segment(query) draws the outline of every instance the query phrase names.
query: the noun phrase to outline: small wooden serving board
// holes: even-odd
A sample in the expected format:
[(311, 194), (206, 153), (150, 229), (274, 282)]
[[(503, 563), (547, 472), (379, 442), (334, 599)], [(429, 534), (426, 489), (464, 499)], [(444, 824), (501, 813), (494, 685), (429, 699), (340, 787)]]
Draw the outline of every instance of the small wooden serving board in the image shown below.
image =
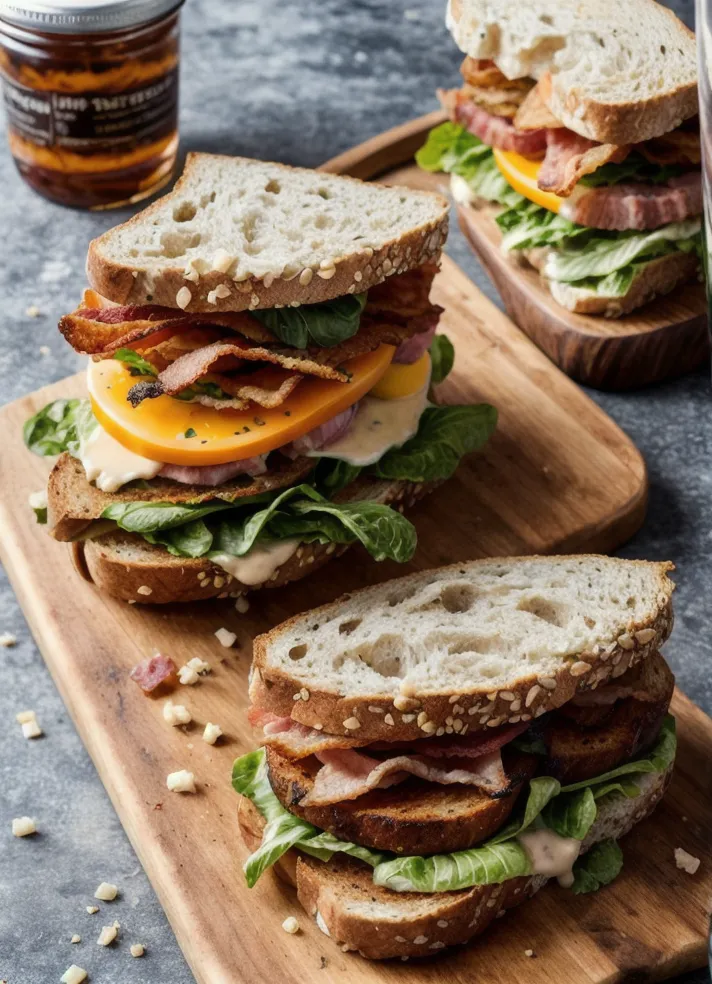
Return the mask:
[[(668, 296), (657, 298), (632, 314), (619, 319), (585, 316), (567, 311), (554, 300), (538, 272), (524, 263), (520, 265), (500, 251), (501, 235), (491, 213), (460, 205), (456, 210), (462, 230), (500, 294), (509, 316), (566, 374), (584, 384), (607, 390), (631, 389), (681, 375), (699, 366), (708, 356), (707, 303), (703, 283), (688, 283)], [(368, 179), (448, 192), (449, 176), (423, 172), (411, 161), (415, 152), (424, 142), (430, 129), (447, 119), (439, 110), (384, 133), (329, 162), (328, 169)]]

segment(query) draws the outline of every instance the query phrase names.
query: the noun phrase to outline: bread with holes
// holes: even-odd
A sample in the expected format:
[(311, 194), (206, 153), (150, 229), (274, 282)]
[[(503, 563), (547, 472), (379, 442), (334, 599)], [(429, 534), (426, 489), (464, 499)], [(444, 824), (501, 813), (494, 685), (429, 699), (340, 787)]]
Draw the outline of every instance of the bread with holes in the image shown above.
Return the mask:
[[(209, 599), (215, 597), (236, 597), (261, 588), (275, 588), (299, 580), (346, 551), (350, 545), (336, 544), (304, 544), (262, 584), (245, 585), (208, 558), (176, 557), (160, 545), (151, 544), (138, 535), (114, 529), (96, 537), (86, 536), (91, 528), (83, 530), (85, 538), (72, 544), (75, 565), (80, 574), (103, 591), (122, 600), (146, 604), (168, 604)], [(336, 496), (336, 501), (376, 501), (404, 511), (440, 484), (383, 480), (361, 476)]]
[[(344, 949), (358, 951), (363, 957), (376, 960), (400, 957), (426, 957), (450, 946), (465, 943), (485, 930), (495, 918), (529, 898), (546, 884), (545, 876), (520, 877), (500, 884), (443, 893), (399, 893), (373, 884), (371, 867), (337, 854), (327, 864), (292, 850), (278, 861), (278, 872), (283, 879), (296, 886), (299, 902), (321, 930)], [(600, 840), (621, 838), (652, 812), (663, 795), (672, 774), (672, 764), (665, 772), (647, 774), (635, 779), (641, 793), (634, 798), (604, 798), (598, 806), (598, 814), (582, 846), (582, 854)], [(249, 800), (241, 797), (238, 819), (244, 841), (251, 852), (259, 845), (264, 825), (263, 817)]]
[(667, 133), (698, 113), (696, 44), (694, 34), (669, 9), (654, 0), (521, 0), (515, 4), (507, 0), (448, 0), (447, 24), (458, 46), (474, 59), (491, 59), (508, 78), (551, 78), (542, 95), (549, 111), (569, 129), (591, 140), (619, 145), (642, 142)]
[(670, 563), (654, 563), (588, 555), (479, 560), (414, 574), (347, 595), (333, 603), (294, 617), (255, 639), (250, 695), (254, 704), (328, 733), (385, 741), (411, 740), (433, 735), (469, 732), (532, 720), (566, 703), (578, 691), (592, 690), (618, 677), (661, 647), (672, 629)]
[(448, 205), (442, 195), (363, 182), (358, 179), (256, 160), (201, 153), (189, 153), (183, 174), (171, 192), (126, 222), (101, 235), (90, 244), (86, 269), (91, 286), (106, 298), (121, 304), (155, 304), (197, 312), (236, 311), (323, 302), (351, 293), (365, 291), (394, 274), (400, 274), (438, 258), (447, 235)]

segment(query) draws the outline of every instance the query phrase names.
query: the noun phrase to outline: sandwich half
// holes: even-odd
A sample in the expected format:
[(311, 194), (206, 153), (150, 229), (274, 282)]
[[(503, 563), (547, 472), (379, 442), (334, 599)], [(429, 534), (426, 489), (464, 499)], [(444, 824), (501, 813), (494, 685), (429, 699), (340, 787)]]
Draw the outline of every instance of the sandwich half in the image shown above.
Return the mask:
[(232, 784), (240, 795), (239, 824), (250, 854), (243, 868), (250, 887), (273, 864), (297, 889), (299, 900), (323, 932), (343, 947), (373, 959), (427, 956), (480, 934), (494, 918), (528, 898), (551, 877), (575, 892), (593, 892), (612, 881), (624, 865), (619, 840), (657, 805), (671, 776), (676, 746), (674, 719), (668, 713), (675, 679), (658, 651), (672, 628), (670, 565), (587, 556), (477, 561), (413, 575), (354, 593), (330, 605), (296, 617), (255, 640), (249, 719), (261, 730), (262, 747), (235, 761)]
[(429, 299), (447, 229), (447, 202), (438, 195), (366, 184), (353, 179), (244, 159), (193, 153), (174, 192), (90, 244), (87, 267), (91, 287), (78, 308), (60, 320), (60, 331), (76, 351), (91, 356), (87, 373), (88, 399), (59, 400), (43, 408), (25, 426), (25, 442), (36, 454), (59, 455), (48, 481), (46, 519), (55, 539), (74, 542), (80, 569), (103, 589), (129, 602), (162, 603), (240, 594), (259, 585), (278, 586), (302, 576), (359, 541), (375, 560), (408, 561), (416, 548), (416, 533), (402, 510), (454, 472), (462, 456), (484, 444), (494, 429), (497, 413), (491, 406), (437, 406), (432, 389), (449, 373), (455, 354), (447, 337), (435, 334), (442, 309)]
[(502, 235), (501, 248), (513, 258), (536, 267), (557, 303), (575, 313), (620, 317), (700, 276), (702, 200), (695, 36), (667, 9), (653, 0), (582, 0), (527, 0), (514, 4), (499, 0), (450, 0), (447, 25), (466, 57), (462, 65), (463, 87), (438, 93), (451, 120), (432, 131), (416, 159), (425, 170), (450, 172), (453, 198), (466, 208), (493, 210)]

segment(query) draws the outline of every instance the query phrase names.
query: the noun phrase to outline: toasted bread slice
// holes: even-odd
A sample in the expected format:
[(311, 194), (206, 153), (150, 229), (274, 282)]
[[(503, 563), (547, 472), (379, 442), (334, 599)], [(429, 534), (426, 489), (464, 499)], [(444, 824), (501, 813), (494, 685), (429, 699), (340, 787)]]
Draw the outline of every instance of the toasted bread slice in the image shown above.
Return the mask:
[(405, 272), (438, 258), (447, 235), (448, 205), (442, 195), (363, 182), (353, 178), (238, 157), (190, 153), (182, 176), (171, 192), (123, 224), (95, 239), (88, 250), (87, 271), (91, 285), (102, 295), (121, 304), (153, 303), (194, 312), (234, 311), (321, 302), (371, 288), (393, 274)]
[(534, 775), (538, 762), (535, 756), (504, 750), (503, 757), (506, 774), (512, 786), (505, 796), (493, 798), (475, 787), (459, 785), (446, 787), (414, 778), (389, 789), (376, 790), (353, 801), (345, 801), (328, 806), (302, 807), (298, 803), (313, 787), (315, 773), (321, 764), (313, 757), (292, 762), (272, 749), (267, 749), (267, 761), (270, 783), (279, 801), (294, 814), (342, 839), (380, 850), (408, 855), (442, 853), (466, 849), (494, 834), (507, 820), (516, 802), (523, 783)]
[[(344, 948), (358, 951), (368, 959), (429, 956), (448, 946), (464, 943), (480, 933), (500, 914), (530, 897), (546, 883), (546, 877), (535, 876), (513, 879), (502, 884), (438, 894), (400, 893), (374, 885), (370, 867), (336, 854), (327, 865), (299, 853), (295, 866), (293, 850), (280, 860), (280, 876), (296, 885), (299, 900), (306, 912), (315, 919), (319, 928)], [(672, 774), (672, 764), (666, 772), (645, 774), (639, 781), (640, 795), (633, 799), (610, 798), (600, 801), (597, 817), (583, 845), (583, 853), (600, 840), (622, 837), (652, 812), (662, 796)], [(249, 800), (241, 799), (238, 816), (241, 831), (248, 849), (253, 850), (259, 844), (264, 826), (263, 818)]]
[[(585, 555), (480, 560), (415, 574), (353, 593), (329, 605), (291, 619), (254, 640), (253, 703), (325, 732), (389, 741), (408, 740), (434, 734), (473, 731), (533, 719), (567, 702), (577, 691), (597, 688), (654, 652), (668, 636), (672, 626), (670, 565)], [(309, 699), (295, 699), (306, 690)]]
[(475, 59), (492, 59), (507, 78), (551, 76), (543, 95), (547, 107), (566, 127), (594, 141), (619, 145), (638, 143), (669, 132), (698, 112), (695, 35), (668, 9), (653, 0), (555, 0), (523, 0), (515, 5), (508, 0), (449, 0), (448, 25), (459, 48)]
[[(305, 576), (348, 549), (348, 545), (318, 544), (301, 545), (288, 561), (277, 568), (263, 584), (245, 585), (207, 558), (176, 557), (160, 546), (151, 544), (134, 534), (116, 531), (73, 544), (75, 564), (80, 574), (107, 593), (123, 600), (145, 604), (165, 604), (209, 599), (215, 597), (235, 597), (263, 587), (280, 587)], [(369, 500), (392, 505), (403, 512), (439, 484), (389, 481), (360, 477), (335, 497), (340, 501), (358, 501)]]

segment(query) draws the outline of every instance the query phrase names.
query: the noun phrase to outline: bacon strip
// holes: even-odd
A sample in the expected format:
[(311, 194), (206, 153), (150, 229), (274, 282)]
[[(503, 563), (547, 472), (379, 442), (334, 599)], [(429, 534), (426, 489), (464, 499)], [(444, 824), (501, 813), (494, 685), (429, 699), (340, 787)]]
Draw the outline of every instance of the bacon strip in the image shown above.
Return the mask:
[(570, 195), (580, 178), (611, 161), (618, 163), (625, 159), (630, 151), (630, 146), (620, 147), (610, 144), (598, 144), (567, 129), (547, 129), (547, 144), (545, 158), (539, 171), (537, 183), (540, 189), (554, 193), (562, 197)]
[(525, 92), (533, 86), (533, 82), (527, 78), (509, 80), (491, 59), (476, 59), (467, 55), (460, 67), (460, 72), (465, 81), (473, 86), (503, 88), (507, 88), (515, 90), (520, 90)]
[(566, 208), (565, 216), (575, 223), (596, 228), (622, 231), (633, 229), (642, 231), (657, 228), (672, 222), (681, 222), (689, 218), (701, 215), (703, 206), (701, 172), (693, 171), (672, 179), (666, 185), (650, 185), (642, 183), (629, 183), (606, 187), (593, 188)]
[(546, 89), (545, 80), (541, 79), (534, 88), (530, 90), (526, 97), (520, 105), (514, 118), (514, 125), (518, 130), (557, 129), (563, 127), (563, 123), (554, 116), (545, 101), (545, 93)]
[(409, 775), (440, 784), (461, 784), (475, 786), (491, 794), (500, 793), (509, 787), (499, 751), (479, 757), (474, 766), (466, 760), (454, 760), (445, 768), (424, 756), (401, 755), (381, 761), (354, 750), (342, 750), (321, 751), (317, 757), (324, 763), (315, 776), (313, 789), (300, 801), (300, 806), (318, 806), (356, 799), (374, 789), (390, 787), (404, 781)]
[(448, 92), (439, 89), (438, 95), (443, 106), (454, 121), (460, 124), (488, 145), (504, 151), (512, 151), (528, 157), (541, 157), (546, 150), (547, 138), (547, 130), (519, 131), (511, 121), (503, 117), (494, 115), (470, 100), (462, 90), (452, 90)]

